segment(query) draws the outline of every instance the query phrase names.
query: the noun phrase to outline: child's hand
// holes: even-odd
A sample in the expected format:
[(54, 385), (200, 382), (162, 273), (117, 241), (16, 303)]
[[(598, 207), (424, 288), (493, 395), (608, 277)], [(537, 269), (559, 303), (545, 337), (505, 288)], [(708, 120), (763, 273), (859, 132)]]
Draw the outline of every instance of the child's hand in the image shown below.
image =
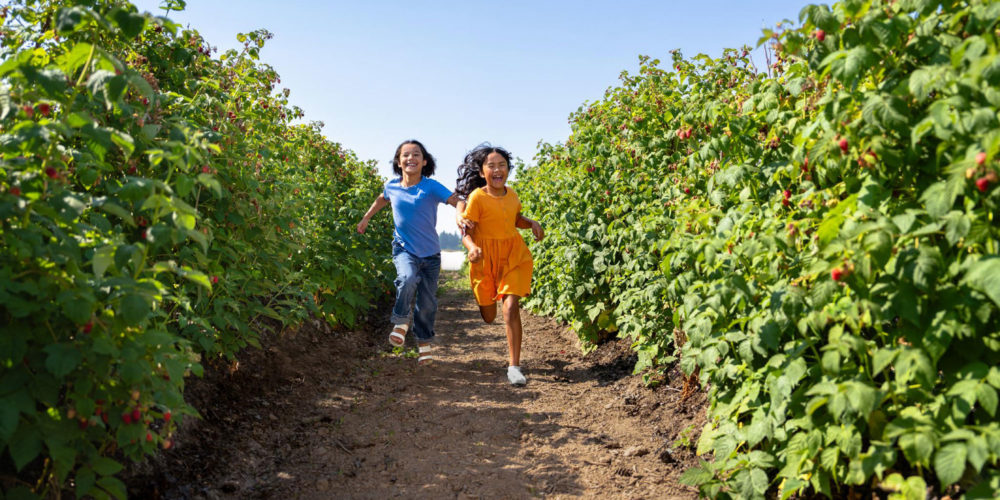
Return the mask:
[(470, 263), (477, 263), (482, 260), (482, 251), (480, 247), (476, 246), (472, 246), (468, 253), (468, 259)]
[(475, 222), (470, 220), (466, 219), (460, 215), (456, 215), (456, 223), (459, 228), (467, 232), (475, 228)]
[(360, 234), (364, 234), (368, 225), (368, 221), (367, 219), (363, 219), (358, 223), (357, 228), (357, 232)]
[(532, 221), (531, 230), (536, 241), (541, 241), (544, 237), (544, 232), (540, 224), (536, 221)]

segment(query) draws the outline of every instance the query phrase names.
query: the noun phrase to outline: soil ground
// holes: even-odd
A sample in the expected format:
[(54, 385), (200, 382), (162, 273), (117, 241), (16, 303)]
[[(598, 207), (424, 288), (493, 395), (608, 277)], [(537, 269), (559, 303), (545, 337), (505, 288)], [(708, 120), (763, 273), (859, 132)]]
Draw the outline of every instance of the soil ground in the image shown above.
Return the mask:
[(522, 367), (529, 384), (513, 388), (506, 380), (506, 342), (502, 320), (484, 325), (464, 280), (454, 272), (442, 274), (433, 365), (417, 366), (413, 339), (408, 337), (406, 349), (393, 351), (388, 343), (388, 310), (382, 306), (364, 326), (352, 331), (332, 332), (319, 320), (265, 339), (264, 349), (245, 354), (238, 365), (208, 367), (206, 378), (192, 381), (186, 395), (204, 418), (185, 422), (171, 449), (152, 461), (132, 467), (127, 478), (131, 497), (177, 499), (294, 498), (568, 498), (679, 499), (696, 497), (696, 491), (676, 481), (685, 468), (698, 462), (691, 449), (704, 422), (705, 396), (699, 392), (682, 399), (683, 376), (675, 369), (655, 390), (645, 387), (640, 376), (631, 374), (635, 359), (626, 340), (608, 342), (584, 356), (574, 334), (552, 320), (522, 312), (524, 331)]

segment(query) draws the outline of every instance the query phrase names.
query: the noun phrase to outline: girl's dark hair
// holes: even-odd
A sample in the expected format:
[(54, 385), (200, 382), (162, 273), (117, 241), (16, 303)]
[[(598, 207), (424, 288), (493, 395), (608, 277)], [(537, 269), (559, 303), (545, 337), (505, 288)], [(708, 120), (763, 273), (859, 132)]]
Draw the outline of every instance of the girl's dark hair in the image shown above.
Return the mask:
[(434, 174), (436, 165), (434, 158), (427, 150), (422, 143), (414, 139), (403, 141), (397, 148), (392, 159), (392, 170), (397, 175), (402, 176), (402, 170), (399, 164), (399, 157), (401, 150), (404, 145), (411, 144), (417, 145), (420, 149), (424, 158), (427, 162), (421, 172), (423, 176), (428, 177), (432, 176)]
[(488, 143), (482, 143), (475, 148), (466, 155), (462, 163), (458, 168), (458, 175), (457, 184), (455, 192), (463, 198), (468, 198), (472, 191), (487, 184), (486, 179), (481, 176), (483, 166), (488, 156), (492, 153), (497, 153), (504, 157), (510, 170), (513, 170), (512, 155), (508, 151), (500, 147), (493, 146)]

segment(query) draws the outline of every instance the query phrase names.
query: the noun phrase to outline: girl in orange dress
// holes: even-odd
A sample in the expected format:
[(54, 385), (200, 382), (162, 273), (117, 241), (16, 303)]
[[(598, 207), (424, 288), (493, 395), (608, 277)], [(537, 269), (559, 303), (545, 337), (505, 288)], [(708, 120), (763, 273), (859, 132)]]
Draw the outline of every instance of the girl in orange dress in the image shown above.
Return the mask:
[(536, 240), (542, 240), (544, 233), (539, 223), (520, 215), (521, 205), (516, 193), (506, 183), (510, 170), (511, 154), (504, 149), (483, 144), (467, 154), (463, 163), (459, 168), (459, 178), (456, 194), (467, 199), (465, 208), (459, 201), (460, 217), (472, 223), (472, 228), (464, 233), (463, 242), (468, 251), (471, 285), (484, 321), (491, 324), (497, 316), (496, 300), (502, 301), (509, 354), (508, 379), (512, 385), (524, 385), (527, 381), (520, 369), (520, 353), (522, 334), (519, 300), (530, 292), (533, 261), (529, 250), (517, 228), (531, 229)]

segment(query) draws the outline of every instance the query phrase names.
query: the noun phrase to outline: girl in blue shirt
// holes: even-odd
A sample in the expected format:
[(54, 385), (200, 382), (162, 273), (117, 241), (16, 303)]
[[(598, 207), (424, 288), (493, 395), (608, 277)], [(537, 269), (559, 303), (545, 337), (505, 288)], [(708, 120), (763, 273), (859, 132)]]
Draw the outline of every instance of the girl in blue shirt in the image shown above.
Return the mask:
[(398, 145), (392, 162), (393, 172), (400, 177), (389, 181), (357, 226), (358, 233), (364, 233), (372, 216), (387, 205), (391, 205), (395, 229), (392, 246), (392, 254), (397, 273), (395, 281), (397, 293), (391, 319), (394, 325), (388, 339), (393, 346), (402, 346), (412, 321), (420, 355), (417, 362), (422, 364), (432, 359), (430, 343), (434, 340), (434, 323), (437, 307), (436, 293), (441, 260), (439, 239), (436, 229), (437, 204), (444, 203), (456, 206), (460, 198), (430, 176), (435, 172), (435, 160), (418, 140), (408, 140)]

